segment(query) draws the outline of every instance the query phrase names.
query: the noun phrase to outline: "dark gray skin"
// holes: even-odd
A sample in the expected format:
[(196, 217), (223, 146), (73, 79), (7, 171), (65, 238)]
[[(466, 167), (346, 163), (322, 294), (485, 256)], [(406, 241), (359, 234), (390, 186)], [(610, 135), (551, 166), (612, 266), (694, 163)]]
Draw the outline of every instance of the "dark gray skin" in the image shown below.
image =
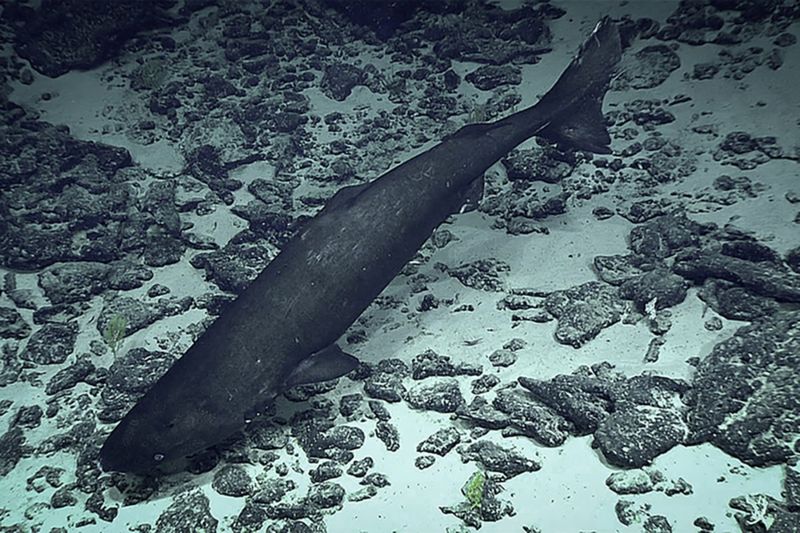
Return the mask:
[(621, 52), (617, 28), (606, 19), (600, 23), (553, 88), (535, 105), (494, 123), (467, 126), (429, 150), (404, 163), (370, 183), (341, 190), (283, 249), (246, 289), (132, 409), (108, 437), (100, 452), (103, 469), (139, 473), (153, 473), (158, 467), (213, 446), (245, 427), (251, 409), (273, 399), (288, 387), (298, 383), (327, 379), (346, 373), (356, 365), (354, 359), (340, 352), (334, 343), (402, 269), (442, 221), (462, 206), (469, 191), (489, 167), (527, 138), (537, 135), (568, 142), (583, 149), (606, 153), (609, 141), (599, 106)]

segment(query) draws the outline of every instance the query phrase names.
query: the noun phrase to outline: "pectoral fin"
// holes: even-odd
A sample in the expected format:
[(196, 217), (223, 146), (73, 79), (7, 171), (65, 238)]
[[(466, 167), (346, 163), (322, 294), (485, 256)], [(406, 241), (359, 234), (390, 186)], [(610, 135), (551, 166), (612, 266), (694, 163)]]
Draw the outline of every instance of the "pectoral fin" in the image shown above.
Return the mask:
[(313, 354), (301, 362), (290, 375), (285, 383), (288, 388), (298, 385), (330, 380), (343, 376), (356, 368), (359, 362), (357, 358), (344, 352), (335, 343)]
[(461, 205), (457, 213), (462, 213), (471, 212), (477, 209), (484, 195), (485, 182), (483, 174), (481, 176), (472, 182), (461, 194)]

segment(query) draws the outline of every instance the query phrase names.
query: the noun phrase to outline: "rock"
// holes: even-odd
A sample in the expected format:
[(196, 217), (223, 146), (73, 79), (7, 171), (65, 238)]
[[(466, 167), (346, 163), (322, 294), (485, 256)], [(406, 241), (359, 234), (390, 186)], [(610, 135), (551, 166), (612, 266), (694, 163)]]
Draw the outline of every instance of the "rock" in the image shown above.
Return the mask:
[(482, 366), (465, 363), (453, 364), (449, 356), (443, 356), (439, 355), (432, 350), (428, 350), (414, 357), (412, 361), (412, 377), (416, 380), (420, 380), (432, 376), (448, 376), (469, 375), (476, 376), (481, 374), (482, 370)]
[(215, 472), (211, 487), (219, 494), (224, 496), (239, 497), (250, 495), (253, 491), (253, 483), (251, 478), (247, 471), (241, 466), (237, 465), (226, 465)]
[(31, 448), (25, 444), (25, 437), (21, 428), (17, 427), (12, 427), (7, 432), (0, 436), (0, 476), (5, 476), (11, 472), (22, 458), (31, 453)]
[(42, 365), (59, 364), (64, 362), (74, 349), (79, 329), (77, 322), (69, 322), (65, 324), (49, 323), (44, 325), (31, 336), (25, 349), (20, 355), (21, 359)]
[(327, 509), (339, 506), (344, 499), (345, 492), (344, 488), (337, 484), (332, 482), (324, 482), (310, 487), (306, 499), (309, 504), (318, 509)]
[(541, 181), (548, 183), (559, 183), (573, 171), (576, 163), (575, 158), (551, 146), (524, 149), (516, 149), (502, 159), (509, 180), (526, 182)]
[(449, 427), (441, 429), (418, 444), (417, 445), (417, 451), (421, 453), (433, 453), (443, 457), (458, 444), (461, 442), (461, 433), (455, 428)]
[(598, 335), (602, 329), (609, 327), (620, 320), (624, 309), (624, 305), (618, 294), (616, 289), (597, 282), (589, 282), (566, 290), (556, 291), (547, 296), (545, 300), (545, 306), (550, 313), (558, 318), (558, 324), (555, 335), (558, 342), (578, 348)]
[(443, 379), (431, 384), (425, 383), (418, 385), (410, 390), (407, 395), (407, 400), (410, 405), (417, 409), (422, 409), (431, 410), (444, 413), (452, 413), (465, 403), (461, 394), (458, 381), (454, 379)]
[(400, 446), (399, 439), (399, 434), (395, 425), (385, 421), (379, 421), (376, 426), (376, 436), (383, 442), (386, 447), (387, 451), (393, 452), (398, 450)]
[(692, 389), (686, 399), (690, 407), (687, 417), (689, 431), (688, 444), (710, 442), (727, 453), (752, 466), (766, 466), (783, 462), (798, 457), (793, 443), (800, 431), (800, 425), (796, 413), (800, 408), (796, 401), (800, 396), (800, 382), (797, 378), (800, 368), (800, 312), (777, 312), (737, 330), (732, 337), (716, 345), (710, 354), (702, 360), (698, 366)]
[(457, 279), (464, 285), (473, 289), (498, 292), (504, 290), (504, 283), (499, 274), (510, 271), (510, 266), (504, 262), (496, 259), (481, 259), (452, 268), (440, 263), (435, 264), (438, 269)]
[(88, 69), (94, 67), (115, 54), (125, 41), (140, 31), (154, 26), (158, 20), (158, 3), (153, 1), (121, 0), (110, 5), (92, 0), (46, 0), (26, 23), (24, 28), (18, 32), (19, 40), (16, 50), (19, 55), (29, 60), (34, 69), (50, 77), (57, 77), (75, 68)]
[(719, 315), (732, 320), (756, 320), (771, 315), (779, 310), (779, 304), (772, 299), (756, 294), (752, 291), (730, 282), (710, 278), (704, 282), (698, 293), (698, 297)]
[(627, 58), (627, 63), (621, 70), (621, 75), (613, 81), (612, 88), (618, 90), (623, 90), (627, 88), (640, 89), (652, 88), (662, 84), (669, 77), (670, 73), (678, 69), (681, 64), (679, 56), (667, 45), (658, 44), (645, 47), (634, 54), (632, 58)]
[(165, 511), (161, 513), (156, 522), (156, 533), (179, 533), (185, 531), (202, 531), (206, 533), (216, 533), (218, 522), (211, 514), (208, 498), (198, 489), (179, 494)]
[(634, 408), (616, 411), (601, 421), (595, 433), (595, 442), (605, 457), (611, 464), (622, 467), (639, 467), (650, 464), (655, 458), (683, 442), (687, 433), (686, 425), (678, 412), (672, 410), (649, 406), (638, 406)]
[(11, 307), (0, 307), (0, 338), (7, 339), (23, 339), (30, 335), (31, 331), (31, 326), (27, 323), (16, 309)]
[(337, 64), (328, 65), (325, 69), (320, 88), (325, 95), (336, 101), (342, 102), (348, 97), (355, 86), (364, 84), (366, 80), (366, 75), (364, 71), (355, 66), (344, 63), (335, 63)]
[(458, 447), (458, 452), (461, 456), (463, 462), (475, 461), (479, 463), (487, 470), (501, 474), (508, 479), (525, 472), (533, 472), (539, 470), (542, 466), (536, 461), (522, 455), (512, 448), (506, 448), (489, 441), (480, 440), (467, 446)]
[(365, 457), (364, 459), (353, 461), (348, 468), (347, 473), (352, 476), (357, 477), (364, 477), (370, 469), (374, 466), (374, 460), (370, 457)]
[(648, 303), (655, 298), (655, 309), (659, 310), (674, 306), (684, 301), (689, 284), (681, 277), (672, 273), (668, 270), (659, 268), (623, 282), (620, 287), (619, 294), (624, 299), (632, 300), (640, 311), (645, 311)]
[(340, 477), (344, 474), (340, 466), (336, 463), (332, 461), (325, 461), (309, 471), (309, 476), (312, 482), (317, 483)]
[(464, 79), (480, 90), (489, 91), (495, 89), (500, 86), (508, 86), (519, 85), (522, 81), (521, 69), (513, 65), (484, 65), (467, 74)]
[(711, 251), (696, 251), (684, 253), (677, 257), (672, 270), (679, 275), (695, 282), (701, 282), (709, 278), (715, 278), (725, 280), (745, 288), (757, 294), (773, 298), (779, 301), (792, 302), (800, 302), (800, 275), (781, 269), (768, 262), (755, 262), (725, 255)]

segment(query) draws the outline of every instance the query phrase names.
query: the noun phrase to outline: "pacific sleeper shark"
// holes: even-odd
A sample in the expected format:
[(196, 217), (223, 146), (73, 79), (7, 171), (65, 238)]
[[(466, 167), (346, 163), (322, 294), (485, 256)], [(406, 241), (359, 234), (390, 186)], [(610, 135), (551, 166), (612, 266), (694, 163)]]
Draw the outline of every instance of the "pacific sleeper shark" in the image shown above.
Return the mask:
[(482, 193), (484, 171), (529, 137), (539, 136), (598, 153), (609, 153), (610, 140), (601, 110), (602, 101), (622, 51), (617, 27), (607, 18), (601, 21), (554, 85), (535, 105), (494, 122), (465, 126), (430, 149), (396, 167), (369, 183), (342, 188), (285, 246), (276, 257), (154, 385), (109, 434), (99, 453), (104, 470), (148, 474), (167, 470), (166, 466), (221, 442), (246, 426), (255, 407), (266, 405), (291, 386), (338, 378), (355, 368), (359, 362), (334, 343), (382, 291), (449, 215), (459, 212), (471, 196)]

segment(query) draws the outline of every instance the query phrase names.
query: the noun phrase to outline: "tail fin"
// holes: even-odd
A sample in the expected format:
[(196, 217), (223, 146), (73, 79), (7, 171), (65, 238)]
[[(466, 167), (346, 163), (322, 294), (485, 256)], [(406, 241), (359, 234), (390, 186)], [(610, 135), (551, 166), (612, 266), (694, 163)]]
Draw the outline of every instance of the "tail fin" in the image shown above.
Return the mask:
[(546, 128), (539, 131), (538, 135), (557, 141), (566, 143), (579, 149), (600, 153), (610, 153), (610, 139), (601, 110), (603, 98), (621, 56), (621, 42), (617, 26), (606, 16), (599, 22), (590, 36), (583, 44), (575, 57), (556, 83), (540, 101), (537, 105), (545, 104), (559, 110)]

